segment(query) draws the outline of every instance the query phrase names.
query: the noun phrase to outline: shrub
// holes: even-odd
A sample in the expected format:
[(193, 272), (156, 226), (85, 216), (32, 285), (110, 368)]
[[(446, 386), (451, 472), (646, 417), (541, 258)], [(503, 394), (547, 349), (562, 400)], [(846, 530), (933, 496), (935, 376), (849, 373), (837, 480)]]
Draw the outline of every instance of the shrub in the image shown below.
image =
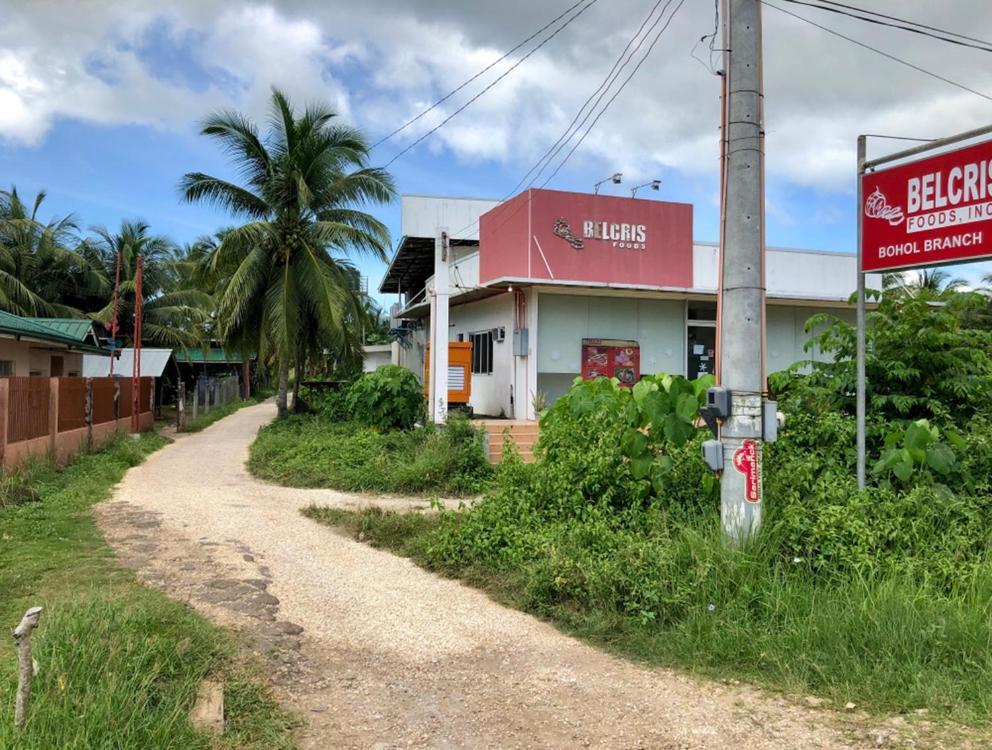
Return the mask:
[(440, 493), (448, 495), (468, 495), (478, 493), (493, 472), (483, 452), (481, 438), (465, 417), (453, 415), (447, 427), (439, 428), (429, 425), (409, 430), (379, 431), (356, 422), (332, 421), (318, 415), (295, 415), (285, 420), (275, 422), (262, 429), (250, 452), (249, 467), (257, 476), (291, 486), (324, 487), (346, 491), (365, 491), (395, 493)]
[(320, 388), (304, 386), (300, 390), (300, 400), (312, 412), (330, 420), (339, 421), (344, 421), (350, 418), (350, 415), (347, 404), (348, 387), (332, 388)]
[(373, 372), (364, 374), (349, 389), (346, 398), (346, 406), (355, 419), (380, 430), (395, 429), (409, 429), (424, 416), (425, 401), (423, 396), (421, 383), (411, 371), (395, 365), (386, 365)]

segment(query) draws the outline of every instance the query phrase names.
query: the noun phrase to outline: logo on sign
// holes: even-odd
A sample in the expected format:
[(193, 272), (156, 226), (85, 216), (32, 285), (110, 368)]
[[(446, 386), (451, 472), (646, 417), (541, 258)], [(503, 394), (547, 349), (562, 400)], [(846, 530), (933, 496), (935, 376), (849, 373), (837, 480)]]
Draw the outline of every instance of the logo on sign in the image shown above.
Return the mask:
[(564, 217), (559, 217), (555, 222), (553, 229), (555, 235), (564, 239), (575, 249), (583, 249), (584, 243), (582, 239), (575, 235)]
[(583, 236), (587, 239), (593, 239), (611, 241), (613, 247), (627, 249), (637, 249), (642, 250), (646, 249), (647, 226), (643, 224), (617, 223), (587, 220), (583, 222)]
[(890, 225), (895, 226), (899, 225), (904, 219), (904, 214), (902, 209), (898, 206), (890, 206), (884, 194), (877, 187), (874, 192), (867, 198), (864, 209), (865, 216), (888, 221)]
[(755, 440), (748, 439), (743, 442), (741, 447), (734, 453), (732, 461), (735, 469), (745, 476), (745, 498), (748, 502), (757, 503), (761, 502), (761, 482), (760, 471), (757, 456), (757, 444)]

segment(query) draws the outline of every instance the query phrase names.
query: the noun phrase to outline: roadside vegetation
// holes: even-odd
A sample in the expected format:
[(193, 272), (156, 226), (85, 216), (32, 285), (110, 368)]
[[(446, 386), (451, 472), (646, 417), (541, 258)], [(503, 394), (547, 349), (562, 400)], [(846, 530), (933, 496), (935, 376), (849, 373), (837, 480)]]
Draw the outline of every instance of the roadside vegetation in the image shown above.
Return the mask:
[[(88, 509), (108, 496), (125, 472), (167, 441), (156, 434), (146, 434), (136, 441), (123, 437), (98, 453), (86, 454), (61, 470), (41, 461), (3, 479), (0, 496), (0, 622), (12, 628), (30, 605), (45, 607), (32, 645), (40, 669), (34, 681), (28, 723), (21, 733), (12, 729), (16, 666), (12, 638), (0, 638), (0, 747), (46, 750), (69, 747), (138, 749), (165, 748), (291, 748), (293, 720), (276, 706), (255, 666), (240, 659), (234, 639), (183, 605), (139, 584), (115, 560)], [(201, 680), (207, 676), (225, 682), (225, 736), (220, 740), (194, 731), (187, 718)]]
[(483, 452), (481, 437), (466, 418), (454, 414), (446, 427), (417, 426), (424, 413), (421, 386), (415, 376), (403, 368), (388, 366), (359, 378), (353, 385), (337, 390), (302, 389), (301, 398), (311, 413), (295, 415), (262, 428), (250, 451), (249, 469), (260, 478), (294, 487), (324, 487), (343, 491), (461, 496), (478, 494), (494, 473)]
[(604, 379), (574, 385), (545, 415), (534, 466), (509, 458), (480, 502), (456, 511), (404, 515), (373, 510), (359, 514), (313, 508), (307, 514), (481, 587), (506, 603), (550, 619), (565, 630), (632, 657), (710, 675), (752, 681), (775, 689), (885, 713), (922, 711), (975, 725), (988, 724), (992, 700), (992, 561), (989, 544), (992, 534), (992, 340), (988, 325), (988, 300), (979, 295), (921, 289), (889, 291), (870, 316), (868, 373), (870, 484), (860, 493), (855, 485), (853, 328), (825, 314), (810, 322), (820, 351), (832, 353), (836, 363), (809, 363), (772, 377), (771, 385), (787, 418), (777, 443), (767, 446), (764, 521), (760, 535), (741, 550), (721, 538), (717, 486), (698, 454), (703, 434), (691, 421), (707, 384), (664, 376), (648, 377), (631, 390)]

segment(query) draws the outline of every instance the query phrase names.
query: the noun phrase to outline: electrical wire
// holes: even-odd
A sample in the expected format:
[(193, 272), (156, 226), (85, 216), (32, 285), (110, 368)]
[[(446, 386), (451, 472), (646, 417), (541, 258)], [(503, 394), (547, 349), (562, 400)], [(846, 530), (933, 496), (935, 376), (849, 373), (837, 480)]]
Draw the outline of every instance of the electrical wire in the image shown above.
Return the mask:
[(856, 45), (874, 52), (893, 61), (967, 92), (992, 102), (992, 96), (969, 87), (907, 61), (894, 55), (867, 44), (828, 27), (824, 26), (805, 17), (773, 4), (765, 0), (761, 0), (762, 4), (814, 26), (833, 35), (841, 38)]
[(655, 36), (648, 48), (635, 67), (617, 90), (601, 109), (595, 118), (572, 148), (547, 179), (542, 183), (541, 188), (545, 186), (554, 178), (575, 152), (618, 96), (624, 89), (650, 55), (657, 42), (667, 29), (678, 12), (684, 4), (686, 0), (679, 0), (678, 4), (665, 23)]
[(454, 89), (436, 101), (411, 119), (407, 121), (372, 145), (370, 150), (377, 147), (401, 132), (435, 109), (467, 86), (475, 81), (518, 50), (537, 37), (546, 30), (587, 0), (579, 0), (528, 37), (509, 50), (496, 60), (466, 80)]
[(806, 0), (782, 0), (790, 3), (809, 7), (857, 19), (878, 25), (894, 28), (930, 37), (941, 41), (992, 53), (992, 42), (965, 35), (924, 24), (830, 0), (817, 0), (813, 2)]
[(467, 108), (496, 85), (520, 65), (549, 42), (599, 0), (587, 0), (583, 6), (532, 49), (518, 60), (508, 69), (438, 124), (418, 138), (391, 158), (382, 168), (387, 168), (426, 139)]
[[(664, 0), (657, 0), (636, 31), (629, 40), (600, 84), (587, 98), (556, 142), (549, 147), (539, 159), (508, 193), (506, 197), (512, 196), (533, 176), (528, 186), (533, 184), (564, 146), (574, 135), (572, 128), (581, 129), (598, 105), (607, 91), (639, 49), (640, 44), (628, 58), (628, 53)], [(592, 101), (598, 94), (598, 97), (576, 128), (576, 124)], [(654, 28), (654, 24), (644, 36), (641, 45)]]
[[(712, 33), (701, 36), (695, 44), (690, 52), (690, 56), (697, 61), (707, 69), (709, 73), (716, 75), (719, 72), (715, 68), (713, 61), (713, 56), (717, 51), (715, 48), (715, 43), (716, 37), (719, 31), (719, 4), (720, 0), (714, 0), (714, 27)], [(709, 39), (708, 50), (709, 48), (709, 59), (708, 63), (701, 58), (696, 56), (695, 52), (699, 44)]]

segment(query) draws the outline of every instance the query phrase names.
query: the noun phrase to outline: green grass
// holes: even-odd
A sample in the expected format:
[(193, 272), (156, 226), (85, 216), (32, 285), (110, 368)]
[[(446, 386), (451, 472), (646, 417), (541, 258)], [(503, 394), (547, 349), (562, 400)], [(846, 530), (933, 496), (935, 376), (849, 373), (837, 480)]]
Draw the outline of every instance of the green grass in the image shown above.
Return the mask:
[[(718, 529), (697, 527), (668, 542), (679, 548), (672, 554), (679, 562), (669, 581), (658, 585), (686, 588), (686, 606), (648, 618), (620, 609), (611, 598), (622, 584), (622, 573), (605, 574), (600, 594), (584, 599), (564, 593), (569, 575), (576, 579), (594, 574), (582, 568), (581, 552), (567, 547), (577, 542), (562, 532), (544, 551), (525, 561), (496, 563), (454, 562), (442, 558), (444, 534), (464, 521), (462, 514), (403, 514), (373, 510), (355, 512), (310, 507), (305, 514), (321, 522), (340, 527), (372, 544), (412, 558), (423, 566), (486, 590), (498, 601), (551, 620), (564, 631), (635, 660), (714, 677), (746, 680), (789, 695), (819, 695), (839, 707), (850, 701), (878, 715), (927, 709), (930, 717), (950, 719), (974, 726), (987, 726), (992, 708), (992, 576), (980, 577), (954, 595), (940, 596), (923, 584), (900, 578), (866, 580), (856, 576), (823, 581), (801, 570), (789, 575), (768, 564), (767, 550), (734, 551), (721, 542)], [(632, 547), (610, 551), (635, 569), (643, 550)], [(596, 587), (587, 580), (582, 583), (595, 593)]]
[(427, 428), (381, 432), (354, 422), (342, 422), (315, 415), (296, 415), (269, 425), (262, 429), (252, 446), (248, 465), (251, 472), (260, 478), (294, 487), (320, 487), (346, 491), (461, 496), (478, 494), (493, 473), (482, 451), (481, 442), (464, 420), (454, 421), (444, 431)]
[[(87, 509), (107, 496), (127, 469), (167, 442), (160, 436), (145, 433), (139, 440), (120, 439), (99, 453), (83, 455), (62, 471), (40, 462), (4, 480), (0, 516), (0, 617), (4, 630), (14, 627), (27, 607), (38, 605), (45, 607), (33, 644), (40, 671), (34, 682), (28, 727), (16, 734), (11, 724), (16, 677), (13, 644), (9, 637), (0, 639), (0, 747), (45, 750), (60, 748), (141, 750), (158, 748), (291, 748), (292, 720), (276, 706), (256, 676), (259, 667), (240, 660), (233, 638), (186, 607), (140, 585), (116, 562)], [(213, 740), (192, 730), (186, 718), (200, 681), (207, 676), (226, 682), (226, 732), (223, 740)], [(13, 488), (30, 486), (38, 500), (11, 504), (24, 498)]]

